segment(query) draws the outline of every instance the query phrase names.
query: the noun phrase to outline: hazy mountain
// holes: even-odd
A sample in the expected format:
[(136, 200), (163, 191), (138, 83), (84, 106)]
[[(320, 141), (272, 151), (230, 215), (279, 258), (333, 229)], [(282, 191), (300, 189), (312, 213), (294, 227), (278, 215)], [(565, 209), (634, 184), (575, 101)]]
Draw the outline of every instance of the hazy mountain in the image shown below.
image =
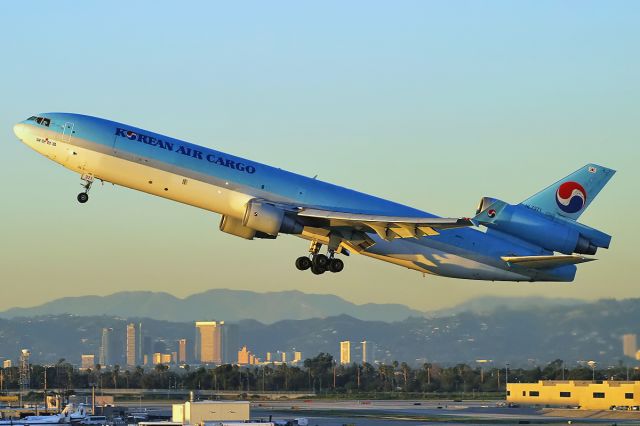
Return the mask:
[(177, 322), (190, 322), (195, 320), (214, 319), (233, 321), (252, 319), (265, 323), (271, 323), (285, 319), (295, 319), (321, 318), (344, 314), (364, 320), (399, 321), (411, 316), (422, 316), (424, 313), (399, 304), (355, 304), (333, 295), (306, 294), (298, 291), (291, 291), (260, 293), (246, 291), (223, 289), (213, 289), (181, 299), (167, 293), (157, 292), (122, 292), (107, 296), (83, 296), (62, 298), (32, 308), (13, 308), (0, 313), (0, 318), (9, 318), (67, 314), (86, 316), (104, 315), (125, 317), (138, 317)]
[(552, 298), (536, 296), (518, 297), (494, 296), (482, 296), (464, 302), (453, 307), (429, 312), (429, 316), (435, 317), (452, 315), (463, 312), (486, 313), (491, 313), (503, 309), (521, 309), (534, 308), (563, 307), (569, 307), (587, 303), (585, 300), (568, 298)]
[[(436, 318), (414, 317), (395, 322), (365, 321), (344, 314), (320, 319), (286, 320), (267, 325), (254, 320), (238, 321), (239, 338), (238, 345), (245, 345), (262, 358), (266, 351), (288, 350), (301, 350), (306, 358), (322, 351), (338, 355), (340, 340), (351, 340), (355, 346), (353, 358), (357, 359), (359, 341), (366, 340), (376, 342), (378, 349), (376, 359), (388, 362), (396, 360), (419, 364), (425, 361), (445, 363), (467, 362), (472, 363), (478, 359), (494, 359), (494, 366), (508, 362), (515, 366), (531, 362), (544, 363), (560, 358), (568, 362), (595, 359), (601, 366), (612, 365), (621, 360), (635, 366), (635, 361), (622, 357), (621, 335), (640, 332), (640, 299), (606, 300), (569, 306), (506, 308), (487, 313), (468, 312)], [(81, 353), (98, 353), (101, 327), (113, 327), (115, 336), (114, 349), (124, 352), (124, 331), (127, 321), (142, 322), (145, 335), (151, 337), (154, 349), (159, 345), (166, 351), (174, 351), (177, 339), (184, 338), (191, 339), (188, 347), (193, 348), (194, 325), (186, 322), (171, 322), (148, 319), (125, 319), (114, 317), (84, 317), (69, 315), (57, 315), (31, 318), (0, 319), (0, 357), (15, 359), (20, 348), (31, 348), (34, 362), (56, 362), (60, 357), (78, 363)]]

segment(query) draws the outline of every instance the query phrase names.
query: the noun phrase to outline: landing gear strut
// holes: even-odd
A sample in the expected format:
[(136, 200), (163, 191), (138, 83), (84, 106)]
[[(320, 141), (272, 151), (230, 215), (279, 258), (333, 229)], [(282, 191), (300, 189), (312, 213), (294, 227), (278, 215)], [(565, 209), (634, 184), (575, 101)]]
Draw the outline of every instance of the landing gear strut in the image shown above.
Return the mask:
[(79, 203), (83, 204), (87, 202), (89, 198), (89, 197), (88, 193), (94, 180), (93, 176), (85, 174), (86, 175), (82, 175), (81, 179), (84, 183), (83, 182), (82, 186), (85, 190), (77, 195), (77, 199)]
[(297, 258), (295, 263), (297, 270), (306, 270), (310, 269), (313, 274), (320, 275), (328, 271), (334, 273), (341, 272), (344, 268), (344, 263), (341, 259), (335, 258), (335, 250), (329, 249), (328, 248), (327, 255), (319, 253), (322, 244), (314, 240), (311, 244), (309, 251), (310, 255)]

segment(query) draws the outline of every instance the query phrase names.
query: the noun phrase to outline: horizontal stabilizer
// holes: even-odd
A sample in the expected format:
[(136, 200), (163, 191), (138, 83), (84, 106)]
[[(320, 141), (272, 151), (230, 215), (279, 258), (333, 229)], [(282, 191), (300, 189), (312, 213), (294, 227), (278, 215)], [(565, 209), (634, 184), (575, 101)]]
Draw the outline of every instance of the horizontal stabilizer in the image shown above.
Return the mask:
[(578, 264), (593, 261), (598, 259), (575, 255), (549, 255), (547, 256), (504, 256), (500, 258), (509, 264), (536, 269), (545, 269), (574, 264)]

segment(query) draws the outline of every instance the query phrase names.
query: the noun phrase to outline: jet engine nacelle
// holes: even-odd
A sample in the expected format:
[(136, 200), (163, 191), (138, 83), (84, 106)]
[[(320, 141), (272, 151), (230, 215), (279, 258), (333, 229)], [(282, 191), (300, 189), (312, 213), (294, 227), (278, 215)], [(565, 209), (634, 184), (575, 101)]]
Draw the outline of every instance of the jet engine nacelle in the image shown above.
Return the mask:
[(295, 218), (286, 214), (284, 210), (271, 204), (254, 199), (247, 202), (245, 211), (242, 220), (228, 215), (223, 215), (219, 227), (221, 231), (250, 240), (254, 238), (264, 238), (271, 239), (276, 238), (279, 233), (294, 234), (300, 234), (303, 230), (303, 225), (298, 222)]
[(511, 205), (489, 197), (485, 197), (481, 200), (476, 218), (480, 223), (490, 228), (513, 236), (548, 250), (568, 254), (578, 253), (591, 255), (596, 253), (598, 247), (608, 247), (611, 237), (597, 230), (567, 219), (558, 218), (542, 213), (524, 205)]

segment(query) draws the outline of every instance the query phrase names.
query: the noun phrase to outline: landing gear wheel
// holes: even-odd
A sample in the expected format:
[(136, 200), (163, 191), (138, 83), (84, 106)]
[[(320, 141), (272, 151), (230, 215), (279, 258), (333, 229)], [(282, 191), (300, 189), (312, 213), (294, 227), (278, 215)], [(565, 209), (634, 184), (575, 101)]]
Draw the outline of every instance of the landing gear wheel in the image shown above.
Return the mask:
[(316, 275), (320, 275), (326, 272), (326, 269), (313, 265), (311, 268), (311, 272)]
[(83, 203), (82, 204), (87, 202), (89, 198), (88, 194), (83, 192), (84, 193), (80, 193), (77, 195), (77, 199), (79, 203)]
[(303, 256), (296, 259), (295, 264), (297, 269), (303, 271), (308, 269), (312, 267), (312, 263), (308, 256)]
[(344, 263), (341, 259), (334, 258), (329, 261), (328, 270), (333, 273), (337, 273), (342, 271), (344, 268)]
[(320, 269), (326, 270), (328, 266), (329, 262), (329, 258), (325, 255), (321, 254), (318, 254), (314, 256), (313, 261), (313, 265)]

